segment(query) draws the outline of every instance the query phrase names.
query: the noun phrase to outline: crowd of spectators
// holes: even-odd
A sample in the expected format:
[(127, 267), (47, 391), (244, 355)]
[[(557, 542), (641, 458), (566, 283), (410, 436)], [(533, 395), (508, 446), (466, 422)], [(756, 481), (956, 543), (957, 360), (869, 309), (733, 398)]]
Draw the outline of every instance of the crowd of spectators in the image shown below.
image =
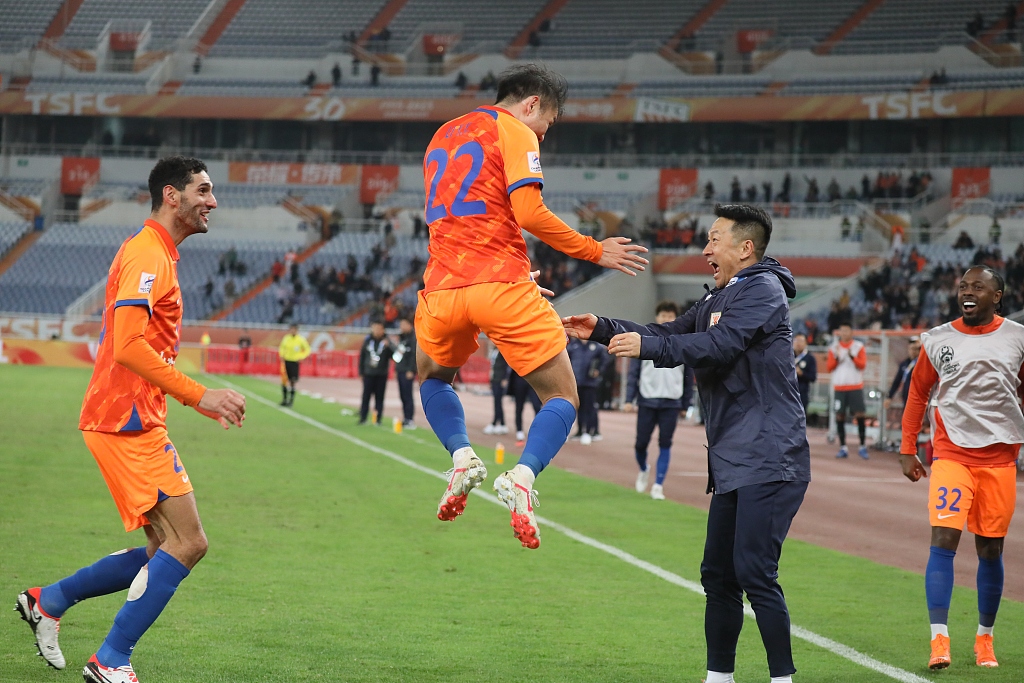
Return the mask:
[(930, 261), (913, 246), (894, 252), (882, 267), (867, 274), (858, 282), (868, 308), (855, 314), (852, 308), (850, 295), (846, 291), (832, 303), (826, 322), (827, 332), (834, 330), (844, 323), (859, 329), (927, 329), (960, 317), (957, 297), (959, 281), (967, 267), (963, 263), (988, 266), (1004, 275), (1005, 287), (1002, 303), (1002, 315), (1011, 314), (1024, 308), (1024, 244), (1018, 245), (1009, 257), (1005, 257), (997, 243), (991, 243), (975, 248), (972, 239), (962, 232), (954, 248), (972, 256), (951, 262), (942, 260)]
[(772, 181), (762, 181), (760, 190), (754, 182), (744, 187), (738, 176), (733, 176), (728, 195), (718, 196), (713, 181), (708, 181), (703, 188), (703, 197), (705, 201), (727, 200), (733, 203), (756, 203), (760, 201), (765, 204), (788, 204), (798, 200), (810, 204), (848, 200), (871, 201), (889, 199), (913, 198), (929, 191), (934, 179), (929, 171), (919, 172), (913, 169), (905, 179), (903, 170), (879, 172), (873, 180), (867, 173), (862, 176), (859, 189), (851, 185), (844, 191), (837, 179), (833, 176), (823, 192), (816, 177), (804, 176), (806, 189), (802, 200), (798, 195), (794, 199), (792, 175), (787, 172), (776, 193)]
[[(1008, 2), (1004, 9), (1002, 19), (1004, 34), (1006, 42), (1011, 43), (1016, 42), (1017, 38), (1016, 28), (1017, 14), (1017, 4), (1014, 2)], [(983, 14), (980, 10), (975, 13), (974, 17), (967, 22), (965, 28), (966, 32), (972, 37), (977, 38), (981, 37), (986, 28), (994, 28), (997, 21), (987, 25)]]

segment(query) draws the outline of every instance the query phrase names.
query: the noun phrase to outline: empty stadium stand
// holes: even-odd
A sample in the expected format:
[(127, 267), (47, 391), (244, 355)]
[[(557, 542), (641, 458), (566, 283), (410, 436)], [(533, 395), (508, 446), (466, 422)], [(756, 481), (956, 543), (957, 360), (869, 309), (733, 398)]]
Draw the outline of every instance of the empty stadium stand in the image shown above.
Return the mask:
[(32, 225), (27, 222), (0, 222), (0, 258), (7, 254), (8, 250), (13, 246), (27, 233), (32, 229)]
[(786, 2), (765, 3), (761, 0), (729, 0), (708, 21), (695, 36), (698, 49), (710, 51), (720, 51), (727, 40), (735, 40), (735, 33), (740, 30), (766, 29), (773, 32), (773, 41), (780, 42), (787, 40), (799, 47), (806, 48), (824, 39), (862, 4), (864, 0), (831, 0), (825, 3), (814, 0), (793, 0)]
[(32, 46), (39, 40), (56, 13), (63, 3), (63, 0), (35, 0), (28, 2), (21, 0), (0, 0), (0, 17), (4, 17), (0, 25), (0, 51), (14, 51)]
[[(976, 12), (980, 12), (988, 25), (1001, 16), (1007, 4), (1006, 0), (944, 0), (938, 3), (927, 0), (886, 0), (836, 47), (832, 52), (839, 54), (872, 51), (894, 53), (914, 51), (930, 51), (950, 42), (951, 34), (963, 36), (959, 42), (966, 40), (965, 26), (974, 16)], [(834, 3), (820, 3), (831, 7)]]
[(420, 29), (425, 24), (443, 25), (448, 23), (461, 31), (461, 40), (455, 51), (462, 52), (500, 52), (525, 25), (547, 4), (547, 0), (525, 0), (514, 3), (495, 3), (488, 0), (409, 0), (388, 26), (392, 33), (392, 51), (402, 53), (413, 47), (413, 42), (421, 33)]
[(332, 44), (340, 46), (343, 38), (351, 32), (360, 33), (384, 4), (383, 0), (338, 0), (329, 3), (312, 0), (247, 0), (210, 51), (210, 56), (299, 58), (318, 57), (325, 53), (325, 46)]
[(570, 0), (555, 17), (550, 31), (539, 34), (541, 44), (539, 48), (525, 48), (520, 57), (545, 59), (566, 58), (610, 59), (627, 57), (634, 52), (653, 52), (677, 32), (704, 3), (702, 0), (676, 0), (672, 2), (622, 2), (618, 0)]
[(116, 19), (120, 21), (135, 20), (142, 22), (151, 20), (149, 50), (164, 50), (173, 48), (175, 40), (185, 35), (209, 3), (209, 0), (135, 0), (129, 3), (118, 0), (85, 0), (64, 33), (60, 43), (67, 48), (96, 49), (98, 39), (109, 21)]

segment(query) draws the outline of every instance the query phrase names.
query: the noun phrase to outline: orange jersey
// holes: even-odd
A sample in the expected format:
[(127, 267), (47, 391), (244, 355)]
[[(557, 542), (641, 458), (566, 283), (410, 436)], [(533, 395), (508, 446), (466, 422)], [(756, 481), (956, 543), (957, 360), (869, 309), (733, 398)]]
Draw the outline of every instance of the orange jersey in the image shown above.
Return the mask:
[(516, 219), (509, 196), (515, 189), (531, 184), (544, 185), (539, 158), (539, 143), (535, 133), (506, 110), (493, 106), (482, 106), (443, 125), (435, 134), (428, 147), (423, 165), (426, 194), (425, 218), (430, 230), (429, 260), (424, 274), (425, 292), (462, 287), (485, 282), (516, 282), (529, 280), (530, 261), (520, 226)]
[[(166, 426), (166, 401), (164, 391), (115, 360), (114, 310), (125, 305), (143, 307), (149, 312), (149, 320), (145, 327), (144, 340), (165, 364), (173, 367), (178, 351), (183, 310), (176, 266), (179, 256), (176, 246), (165, 228), (155, 221), (147, 220), (142, 228), (122, 244), (109, 269), (105, 294), (103, 322), (94, 370), (82, 407), (79, 430), (102, 432), (142, 431)], [(202, 397), (202, 386), (188, 380), (189, 390), (182, 394), (194, 404)]]

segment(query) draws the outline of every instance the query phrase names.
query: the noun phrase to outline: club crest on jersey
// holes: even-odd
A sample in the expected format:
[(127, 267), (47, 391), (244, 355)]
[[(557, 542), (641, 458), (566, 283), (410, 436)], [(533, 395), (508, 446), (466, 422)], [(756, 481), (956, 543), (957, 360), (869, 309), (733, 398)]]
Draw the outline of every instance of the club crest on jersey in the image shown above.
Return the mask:
[(140, 278), (138, 292), (150, 294), (157, 275), (144, 272), (142, 272)]
[(951, 376), (960, 370), (960, 363), (953, 363), (954, 355), (954, 350), (949, 346), (942, 346), (939, 351), (939, 373), (943, 376)]
[(721, 317), (722, 313), (721, 311), (717, 312), (712, 312), (710, 318), (709, 326), (713, 326), (717, 325)]
[(528, 168), (531, 173), (541, 173), (542, 170), (539, 158), (539, 153), (535, 151), (526, 152)]

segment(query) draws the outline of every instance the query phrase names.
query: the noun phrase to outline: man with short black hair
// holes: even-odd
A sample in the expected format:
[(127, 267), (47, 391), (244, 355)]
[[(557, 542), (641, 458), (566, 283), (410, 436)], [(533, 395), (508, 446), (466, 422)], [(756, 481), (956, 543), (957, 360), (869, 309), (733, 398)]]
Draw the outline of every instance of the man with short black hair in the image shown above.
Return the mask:
[(743, 593), (749, 598), (768, 657), (773, 683), (791, 683), (793, 672), (789, 612), (776, 576), (782, 545), (810, 481), (809, 448), (795, 371), (788, 300), (797, 293), (791, 272), (764, 254), (773, 226), (767, 212), (748, 205), (717, 205), (708, 243), (703, 252), (712, 269), (716, 287), (681, 317), (670, 323), (645, 325), (587, 315), (562, 318), (568, 335), (606, 343), (615, 356), (652, 360), (657, 368), (689, 364), (695, 371), (708, 440), (710, 509), (701, 578), (706, 595), (707, 683), (732, 683), (738, 638), (743, 624)]
[(18, 595), (16, 608), (32, 628), (40, 656), (53, 668), (63, 669), (66, 663), (58, 643), (61, 616), (82, 600), (127, 590), (127, 596), (105, 640), (83, 669), (83, 678), (94, 683), (139, 683), (130, 660), (137, 642), (157, 619), (181, 583), (207, 552), (208, 544), (197, 509), (192, 483), (166, 428), (166, 394), (228, 428), (231, 423), (241, 428), (245, 415), (245, 397), (230, 389), (208, 389), (175, 368), (183, 311), (178, 275), (179, 245), (189, 236), (208, 232), (208, 214), (218, 206), (206, 165), (198, 159), (177, 156), (160, 159), (149, 175), (152, 213), (139, 230), (121, 245), (110, 266), (106, 282), (104, 316), (93, 371), (82, 406), (79, 427), (111, 493), (126, 531), (144, 529), (147, 545), (115, 552), (49, 586), (30, 588)]
[(424, 158), (425, 218), (430, 230), (429, 254), (416, 311), (417, 356), (422, 410), (436, 435), (452, 456), (453, 466), (437, 510), (438, 519), (451, 522), (463, 513), (470, 491), (485, 481), (486, 469), (469, 442), (463, 406), (451, 385), (458, 371), (479, 347), (477, 339), (482, 330), (497, 347), (511, 368), (534, 387), (543, 404), (532, 424), (520, 461), (493, 482), (499, 497), (509, 508), (514, 535), (524, 547), (535, 549), (540, 546), (540, 532), (534, 510), (533, 482), (566, 441), (580, 402), (559, 317), (531, 277), (531, 266), (523, 230), (570, 256), (633, 275), (648, 262), (637, 254), (647, 250), (620, 236), (599, 242), (572, 229), (544, 206), (541, 190), (544, 182), (538, 144), (563, 111), (568, 85), (562, 76), (535, 64), (518, 64), (504, 71), (498, 80), (496, 105), (479, 107), (441, 126), (430, 141)]
[(363, 390), (358, 424), (364, 425), (368, 417), (371, 397), (375, 399), (375, 424), (380, 425), (383, 418), (384, 400), (388, 375), (394, 347), (386, 335), (383, 322), (376, 320), (371, 322), (369, 335), (365, 338), (360, 352), (359, 373), (363, 381)]

